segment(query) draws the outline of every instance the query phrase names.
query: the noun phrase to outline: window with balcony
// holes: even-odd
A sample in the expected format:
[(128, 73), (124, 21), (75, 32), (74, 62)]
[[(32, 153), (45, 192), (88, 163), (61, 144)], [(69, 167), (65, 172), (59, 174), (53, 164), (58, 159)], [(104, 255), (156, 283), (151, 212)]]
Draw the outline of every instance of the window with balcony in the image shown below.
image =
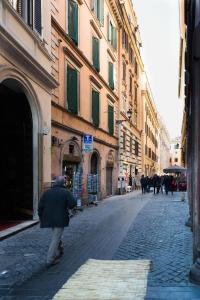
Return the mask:
[(41, 0), (9, 0), (10, 3), (13, 7), (19, 14), (30, 27), (40, 35), (42, 34), (42, 17)]
[(68, 0), (68, 34), (69, 36), (76, 45), (78, 45), (78, 3), (76, 1), (72, 0)]

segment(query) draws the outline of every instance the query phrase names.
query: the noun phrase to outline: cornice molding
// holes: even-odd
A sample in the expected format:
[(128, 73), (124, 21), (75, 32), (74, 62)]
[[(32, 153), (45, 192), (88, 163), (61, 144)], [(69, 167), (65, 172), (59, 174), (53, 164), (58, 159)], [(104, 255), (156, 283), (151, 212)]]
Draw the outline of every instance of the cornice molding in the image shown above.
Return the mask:
[[(115, 135), (111, 135), (105, 130), (104, 129), (95, 127), (92, 123), (81, 117), (81, 116), (70, 113), (67, 109), (62, 106), (58, 104), (53, 101), (51, 101), (52, 106), (58, 109), (67, 114), (73, 115), (74, 118), (78, 119), (88, 125), (89, 125), (96, 130), (102, 132), (116, 140), (118, 140), (118, 139)], [(66, 127), (69, 127), (65, 125), (66, 124), (60, 124), (62, 125)], [(59, 124), (61, 123), (57, 122)], [(76, 130), (78, 129), (73, 129)], [(82, 133), (84, 133), (83, 131)]]
[(90, 76), (90, 81), (94, 84), (100, 89), (102, 89), (102, 85), (100, 85), (100, 84), (97, 80), (96, 78), (91, 75)]
[(80, 61), (80, 59), (79, 61), (75, 55), (74, 55), (72, 51), (70, 51), (70, 49), (66, 47), (63, 47), (63, 50), (64, 52), (67, 56), (68, 57), (72, 60), (75, 65), (79, 68), (83, 67), (83, 65)]
[(5, 28), (0, 25), (0, 52), (7, 60), (10, 56), (10, 60), (15, 63), (16, 61), (18, 65), (19, 65), (26, 71), (33, 76), (34, 76), (34, 80), (40, 82), (41, 84), (42, 85), (47, 87), (47, 89), (54, 89), (59, 85), (57, 81), (48, 73), (38, 61), (19, 44), (10, 34), (10, 33), (5, 30)]
[(102, 39), (102, 35), (98, 27), (94, 21), (94, 20), (91, 19), (90, 22), (91, 25), (94, 30), (99, 38), (100, 39)]
[[(83, 137), (84, 133), (84, 132), (70, 127), (60, 123), (54, 120), (51, 121), (52, 125), (52, 126), (71, 132), (80, 136)], [(114, 145), (106, 142), (105, 141), (95, 137), (94, 135), (93, 137), (93, 141), (98, 142), (96, 143), (102, 144), (113, 149), (118, 150), (119, 148), (119, 146), (118, 145)]]

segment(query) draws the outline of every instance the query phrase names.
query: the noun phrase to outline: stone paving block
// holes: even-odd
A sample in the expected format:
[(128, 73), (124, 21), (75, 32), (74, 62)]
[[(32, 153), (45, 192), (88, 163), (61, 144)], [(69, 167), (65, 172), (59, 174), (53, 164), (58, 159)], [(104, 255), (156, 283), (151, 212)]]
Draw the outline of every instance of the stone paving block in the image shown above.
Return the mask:
[(144, 299), (146, 294), (147, 282), (147, 277), (151, 262), (149, 260), (123, 261), (94, 260), (90, 259), (73, 275), (55, 296), (52, 300), (76, 300), (74, 299), (83, 300), (115, 300)]
[[(190, 266), (192, 262), (192, 235), (190, 229), (184, 225), (184, 223), (188, 215), (188, 203), (179, 201), (180, 196), (177, 192), (173, 198), (162, 195), (158, 195), (156, 198), (152, 197), (152, 201), (147, 204), (137, 217), (114, 257), (114, 259), (151, 259), (153, 262), (153, 270), (149, 275), (149, 286), (159, 285), (163, 286), (181, 284), (189, 285), (188, 278), (188, 274)], [(131, 252), (130, 250), (130, 246), (132, 243)]]

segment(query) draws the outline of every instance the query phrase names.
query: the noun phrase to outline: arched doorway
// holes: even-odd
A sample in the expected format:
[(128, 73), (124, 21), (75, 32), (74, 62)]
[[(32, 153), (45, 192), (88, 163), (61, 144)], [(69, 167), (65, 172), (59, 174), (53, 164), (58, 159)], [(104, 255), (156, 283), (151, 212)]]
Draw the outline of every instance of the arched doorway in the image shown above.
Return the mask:
[(9, 78), (4, 80), (0, 84), (1, 114), (0, 123), (1, 127), (0, 136), (1, 141), (0, 154), (0, 162), (2, 177), (1, 175), (0, 188), (2, 196), (0, 202), (0, 222), (4, 224), (8, 221), (19, 221), (33, 218), (33, 189), (34, 191), (33, 180), (34, 173), (33, 170), (33, 118), (30, 105), (21, 83), (14, 79)]
[(88, 174), (87, 182), (88, 190), (88, 194), (93, 195), (90, 199), (92, 199), (92, 201), (94, 201), (98, 199), (100, 199), (101, 195), (100, 190), (100, 157), (98, 152), (96, 151), (94, 151), (91, 156), (90, 159), (90, 174)]
[(106, 192), (107, 196), (111, 196), (113, 193), (113, 174), (114, 162), (113, 151), (111, 151), (113, 150), (109, 151), (106, 164)]
[(95, 175), (98, 174), (98, 156), (97, 152), (94, 152), (91, 157), (91, 174)]

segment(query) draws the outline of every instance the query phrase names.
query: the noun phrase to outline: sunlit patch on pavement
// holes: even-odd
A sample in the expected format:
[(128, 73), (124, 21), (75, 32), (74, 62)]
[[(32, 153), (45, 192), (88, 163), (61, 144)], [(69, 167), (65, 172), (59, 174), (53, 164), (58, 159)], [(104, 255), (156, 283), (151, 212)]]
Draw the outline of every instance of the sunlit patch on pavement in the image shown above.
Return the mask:
[(99, 260), (89, 259), (63, 286), (54, 297), (53, 300), (117, 300), (127, 300), (134, 299), (140, 300), (145, 298), (147, 286), (147, 278), (151, 265), (151, 260)]

